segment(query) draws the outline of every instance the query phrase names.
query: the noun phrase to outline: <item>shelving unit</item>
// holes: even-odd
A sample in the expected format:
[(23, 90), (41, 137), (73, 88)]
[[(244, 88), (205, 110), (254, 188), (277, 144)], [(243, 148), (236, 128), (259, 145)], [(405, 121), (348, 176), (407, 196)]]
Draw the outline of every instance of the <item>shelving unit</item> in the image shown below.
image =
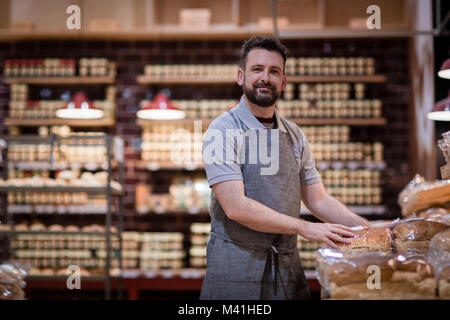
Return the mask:
[[(121, 195), (122, 191), (114, 190), (111, 186), (112, 172), (113, 144), (114, 144), (114, 161), (119, 165), (119, 183), (123, 187), (123, 160), (117, 156), (123, 155), (123, 150), (120, 150), (123, 145), (118, 137), (113, 138), (108, 135), (94, 137), (102, 140), (104, 145), (107, 149), (107, 161), (108, 165), (107, 170), (108, 175), (106, 186), (101, 187), (61, 186), (53, 186), (49, 187), (41, 186), (0, 186), (0, 193), (17, 192), (85, 192), (89, 194), (105, 194), (107, 201), (105, 216), (105, 232), (79, 232), (37, 231), (27, 231), (15, 230), (14, 225), (10, 224), (13, 220), (8, 211), (8, 205), (3, 211), (3, 221), (10, 225), (10, 230), (1, 230), (0, 234), (8, 237), (20, 234), (35, 235), (101, 235), (105, 237), (106, 243), (105, 288), (105, 298), (110, 300), (111, 294), (111, 246), (110, 241), (112, 236), (119, 239), (119, 248), (118, 252), (119, 266), (119, 270), (122, 270), (122, 259), (121, 254), (122, 250), (121, 237), (121, 232), (123, 228), (123, 202), (122, 197), (119, 197), (118, 214), (118, 233), (111, 232), (112, 200), (113, 196)], [(21, 136), (10, 136), (2, 139), (7, 141), (6, 148), (3, 149), (3, 164), (4, 168), (8, 168), (8, 147), (11, 142), (15, 142), (35, 144), (51, 143), (52, 147), (56, 144), (63, 144), (64, 140), (76, 138), (80, 141), (84, 139), (92, 139), (92, 136), (81, 136), (60, 137), (53, 134), (51, 137)], [(8, 176), (8, 170), (4, 170), (3, 177), (7, 182)], [(51, 159), (49, 165), (52, 166)], [(119, 297), (121, 293), (119, 289)], [(5, 205), (8, 202), (4, 201)]]
[(61, 86), (70, 85), (87, 85), (110, 84), (115, 84), (115, 77), (111, 76), (98, 77), (96, 76), (73, 76), (71, 77), (8, 77), (4, 78), (4, 82), (8, 84), (24, 83), (28, 84), (43, 85), (63, 85)]

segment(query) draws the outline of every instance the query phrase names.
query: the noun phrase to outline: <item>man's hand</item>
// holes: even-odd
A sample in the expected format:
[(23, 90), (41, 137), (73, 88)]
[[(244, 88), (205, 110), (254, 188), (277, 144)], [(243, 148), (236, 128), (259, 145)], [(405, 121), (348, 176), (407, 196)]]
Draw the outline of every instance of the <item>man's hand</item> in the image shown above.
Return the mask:
[(304, 227), (301, 233), (302, 236), (310, 240), (319, 241), (325, 243), (331, 247), (336, 249), (340, 249), (334, 242), (350, 243), (351, 238), (355, 236), (350, 227), (338, 224), (322, 223), (314, 223), (305, 221)]

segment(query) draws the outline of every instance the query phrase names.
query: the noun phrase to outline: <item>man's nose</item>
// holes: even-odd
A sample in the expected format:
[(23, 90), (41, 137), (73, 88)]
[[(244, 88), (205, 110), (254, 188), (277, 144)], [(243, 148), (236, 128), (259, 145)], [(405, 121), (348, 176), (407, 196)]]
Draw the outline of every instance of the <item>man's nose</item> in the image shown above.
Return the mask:
[(270, 82), (270, 74), (268, 70), (265, 70), (262, 75), (261, 81), (266, 82)]

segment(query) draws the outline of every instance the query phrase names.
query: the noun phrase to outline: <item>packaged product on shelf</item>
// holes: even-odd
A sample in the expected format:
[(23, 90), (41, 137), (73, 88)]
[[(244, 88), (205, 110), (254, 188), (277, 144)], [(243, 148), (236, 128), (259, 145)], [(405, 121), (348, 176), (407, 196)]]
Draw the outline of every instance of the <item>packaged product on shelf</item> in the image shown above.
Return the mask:
[(439, 297), (443, 299), (450, 299), (450, 229), (445, 231), (444, 231), (437, 234), (431, 239), (430, 243), (429, 248), (426, 254), (426, 260), (434, 267), (436, 278), (438, 282)]
[(407, 217), (413, 214), (414, 212), (423, 210), (435, 206), (442, 205), (444, 206), (450, 202), (450, 180), (427, 182), (424, 178), (417, 174), (400, 193), (398, 199), (398, 203), (401, 207), (403, 216)]
[(438, 233), (445, 230), (449, 230), (450, 226), (443, 223), (421, 219), (412, 219), (398, 223), (393, 229), (393, 233), (396, 252), (408, 256), (421, 255), (425, 255), (429, 248), (430, 240)]
[[(327, 296), (333, 299), (411, 299), (436, 299), (437, 284), (432, 265), (420, 258), (406, 258), (401, 255), (382, 255), (378, 253), (373, 253), (362, 255), (356, 255), (350, 252), (346, 253), (330, 249), (319, 249), (317, 274), (320, 282)], [(369, 278), (373, 274), (375, 267), (379, 276), (379, 282), (373, 281)]]
[(342, 251), (362, 252), (375, 251), (384, 254), (391, 254), (394, 249), (394, 245), (392, 233), (390, 229), (386, 228), (362, 228), (361, 226), (361, 230), (354, 228), (355, 237), (351, 239), (351, 243), (337, 243)]

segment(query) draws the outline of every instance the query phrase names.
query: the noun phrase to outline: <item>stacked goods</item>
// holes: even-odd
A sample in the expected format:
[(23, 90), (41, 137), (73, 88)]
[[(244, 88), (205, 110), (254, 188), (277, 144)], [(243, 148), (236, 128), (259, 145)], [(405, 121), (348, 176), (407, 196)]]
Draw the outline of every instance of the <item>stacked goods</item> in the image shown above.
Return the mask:
[(205, 210), (209, 208), (210, 198), (210, 189), (206, 180), (202, 175), (192, 177), (188, 176), (180, 176), (175, 178), (169, 189), (169, 193), (158, 194), (152, 193), (150, 189), (147, 185), (141, 184), (137, 185), (136, 190), (136, 210), (142, 214), (150, 212), (154, 212), (160, 214), (173, 210), (187, 210), (191, 213), (197, 213), (201, 210)]
[(194, 268), (206, 268), (206, 248), (209, 237), (211, 226), (209, 223), (192, 223), (190, 229), (191, 237), (190, 235), (191, 242), (191, 246), (189, 251), (190, 261), (190, 266)]
[[(62, 226), (57, 224), (46, 226), (36, 221), (29, 225), (25, 222), (14, 226), (14, 230), (24, 232), (16, 234), (10, 241), (10, 245), (13, 252), (13, 260), (26, 265), (30, 265), (33, 267), (29, 272), (30, 275), (54, 275), (63, 274), (69, 265), (76, 265), (82, 268), (89, 274), (102, 274), (106, 263), (106, 251), (105, 227), (98, 225), (88, 225), (80, 228), (80, 227), (73, 225)], [(111, 240), (111, 256), (115, 257), (119, 248), (119, 241), (117, 237), (113, 236)], [(112, 267), (117, 268), (119, 264), (117, 259), (111, 259)], [(111, 232), (117, 232), (116, 227), (111, 227)]]
[(309, 84), (303, 83), (298, 86), (300, 100), (346, 100), (350, 98), (351, 85), (348, 83), (328, 83), (320, 84), (322, 83), (314, 84)]
[(297, 100), (280, 100), (277, 104), (279, 110), (282, 115), (287, 118), (377, 118), (381, 117), (382, 111), (382, 104), (381, 100), (375, 99), (370, 100), (368, 99), (355, 100), (351, 99), (347, 100), (319, 100), (315, 101), (303, 100)]
[(75, 67), (76, 61), (73, 59), (49, 59), (12, 59), (5, 61), (4, 70), (4, 77), (46, 77), (57, 76), (66, 77), (75, 75)]
[(144, 128), (143, 135), (143, 141), (141, 146), (142, 152), (142, 160), (152, 162), (166, 162), (179, 164), (186, 163), (197, 163), (202, 161), (202, 142), (203, 138), (200, 125), (200, 132), (196, 131), (195, 124), (163, 124)]
[[(55, 118), (56, 110), (63, 107), (67, 102), (66, 100), (41, 100), (35, 101), (31, 100), (27, 100), (28, 94), (28, 88), (26, 85), (18, 84), (11, 84), (11, 92), (12, 92), (9, 111), (9, 116), (12, 118), (39, 119), (50, 119)], [(115, 86), (108, 86), (105, 91), (106, 96), (105, 100), (94, 100), (93, 103), (95, 107), (104, 111), (104, 118), (113, 118), (115, 110), (115, 98), (116, 90)]]
[(199, 77), (206, 78), (221, 78), (234, 77), (237, 72), (237, 66), (234, 64), (215, 64), (211, 65), (201, 64), (190, 64), (188, 65), (182, 64), (178, 65), (145, 65), (144, 72), (146, 76), (157, 78), (195, 78)]
[[(191, 119), (202, 119), (215, 118), (219, 116), (225, 112), (229, 109), (235, 106), (238, 102), (235, 100), (209, 100), (204, 99), (200, 100), (172, 100), (171, 102), (178, 107), (186, 112), (186, 118)], [(144, 100), (143, 103), (148, 102)]]
[(309, 240), (299, 235), (297, 239), (297, 247), (299, 251), (300, 256), (302, 265), (304, 269), (315, 269), (317, 266), (317, 258), (318, 254), (317, 250), (323, 245), (320, 242)]
[[(0, 186), (5, 187), (34, 187), (38, 188), (43, 187), (106, 187), (107, 183), (108, 175), (107, 171), (100, 171), (96, 173), (88, 172), (79, 173), (81, 171), (73, 170), (64, 170), (56, 173), (56, 179), (49, 178), (48, 174), (43, 176), (37, 176), (18, 178), (11, 178), (6, 180), (0, 179)], [(111, 188), (117, 191), (121, 191), (122, 187), (117, 181), (111, 181)], [(41, 190), (36, 190), (37, 192), (41, 192)]]
[(398, 202), (401, 207), (403, 216), (408, 217), (413, 217), (418, 215), (422, 211), (431, 208), (441, 207), (445, 209), (450, 207), (450, 180), (437, 181), (431, 182), (426, 182), (424, 178), (417, 174), (416, 176), (405, 188), (399, 195)]
[(311, 150), (316, 161), (366, 161), (383, 162), (383, 145), (377, 142), (372, 144), (368, 143), (353, 143), (349, 142), (347, 143), (317, 143), (311, 144)]
[(301, 128), (304, 133), (308, 139), (309, 143), (342, 143), (350, 141), (350, 126), (302, 126)]
[(183, 249), (183, 234), (174, 232), (166, 232), (162, 233), (142, 233), (141, 236), (140, 267), (142, 269), (152, 269), (175, 268), (181, 268), (185, 265), (184, 261), (186, 253)]
[(79, 61), (79, 76), (115, 76), (116, 72), (116, 64), (107, 60), (106, 58), (81, 58)]
[(373, 75), (375, 72), (375, 60), (371, 57), (351, 57), (347, 58), (343, 57), (329, 58), (312, 57), (308, 58), (304, 57), (289, 57), (286, 62), (286, 73), (289, 75), (321, 75), (325, 76), (332, 75)]
[(24, 278), (26, 274), (24, 270), (14, 265), (5, 263), (0, 265), (0, 300), (22, 300), (25, 298), (25, 294), (23, 290), (25, 286)]

